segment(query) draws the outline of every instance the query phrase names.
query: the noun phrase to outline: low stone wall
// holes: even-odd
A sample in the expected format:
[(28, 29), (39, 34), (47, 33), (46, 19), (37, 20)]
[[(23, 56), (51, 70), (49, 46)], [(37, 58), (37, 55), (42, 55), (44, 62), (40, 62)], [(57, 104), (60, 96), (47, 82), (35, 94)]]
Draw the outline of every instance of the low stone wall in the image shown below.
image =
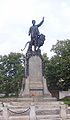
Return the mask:
[(70, 96), (70, 89), (67, 91), (59, 91), (59, 99), (61, 99), (67, 96)]

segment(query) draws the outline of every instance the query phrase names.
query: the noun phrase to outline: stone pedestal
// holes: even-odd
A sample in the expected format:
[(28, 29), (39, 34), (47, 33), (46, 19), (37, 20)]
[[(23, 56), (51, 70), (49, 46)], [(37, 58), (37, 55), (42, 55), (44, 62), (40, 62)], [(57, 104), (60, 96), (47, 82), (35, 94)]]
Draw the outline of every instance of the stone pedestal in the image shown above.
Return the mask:
[(42, 61), (40, 57), (35, 55), (36, 56), (32, 56), (29, 60), (29, 85), (30, 93), (31, 97), (32, 95), (37, 96), (43, 95), (43, 87), (42, 74)]
[(28, 67), (27, 65), (28, 71), (28, 75), (26, 79), (25, 80), (25, 87), (24, 91), (22, 90), (20, 94), (20, 97), (27, 96), (31, 96), (29, 97), (36, 96), (44, 96), (42, 95), (46, 96), (51, 97), (51, 95), (47, 87), (46, 80), (43, 76), (42, 73), (42, 60), (40, 56), (38, 55), (35, 55), (31, 56), (28, 60)]

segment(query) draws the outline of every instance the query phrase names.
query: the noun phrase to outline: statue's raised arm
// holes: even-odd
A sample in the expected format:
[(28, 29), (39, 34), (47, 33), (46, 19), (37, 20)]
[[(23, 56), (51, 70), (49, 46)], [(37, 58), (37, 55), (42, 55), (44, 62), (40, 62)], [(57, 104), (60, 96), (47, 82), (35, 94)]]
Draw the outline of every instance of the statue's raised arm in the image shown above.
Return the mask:
[(44, 17), (43, 17), (41, 22), (40, 23), (36, 25), (36, 21), (34, 20), (32, 20), (32, 25), (29, 29), (29, 31), (28, 35), (32, 36), (31, 37), (31, 40), (35, 38), (35, 39), (40, 35), (38, 27), (40, 27), (42, 25), (44, 21)]
[(43, 17), (41, 22), (36, 26), (39, 27), (43, 24), (44, 20), (44, 17)]

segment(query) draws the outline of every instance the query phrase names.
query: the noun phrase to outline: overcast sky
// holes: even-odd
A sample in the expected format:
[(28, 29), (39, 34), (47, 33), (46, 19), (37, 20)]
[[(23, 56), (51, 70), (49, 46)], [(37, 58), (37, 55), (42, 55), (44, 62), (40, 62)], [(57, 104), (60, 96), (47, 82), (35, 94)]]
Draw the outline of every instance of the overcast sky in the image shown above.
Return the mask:
[[(21, 49), (24, 48), (26, 42), (30, 40), (30, 37), (28, 35), (29, 28), (31, 25), (32, 18), (33, 19), (35, 19), (37, 24), (38, 23), (42, 20), (43, 15), (45, 18), (45, 20), (43, 24), (39, 29), (40, 32), (44, 34), (45, 34), (46, 38), (45, 44), (41, 47), (42, 53), (47, 53), (49, 57), (50, 56), (53, 54), (49, 52), (53, 44), (56, 44), (56, 41), (59, 40), (70, 39), (70, 0), (0, 0), (0, 55), (9, 54), (11, 52), (21, 52)], [(25, 49), (24, 54), (26, 51)]]

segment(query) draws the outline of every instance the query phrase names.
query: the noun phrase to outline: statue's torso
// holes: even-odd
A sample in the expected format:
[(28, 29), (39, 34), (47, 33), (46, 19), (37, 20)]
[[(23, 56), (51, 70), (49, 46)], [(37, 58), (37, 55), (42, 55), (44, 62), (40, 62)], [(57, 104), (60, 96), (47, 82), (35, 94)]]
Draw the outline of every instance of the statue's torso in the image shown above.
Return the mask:
[(33, 26), (31, 28), (31, 37), (36, 37), (34, 36), (39, 35), (39, 31), (37, 25)]

